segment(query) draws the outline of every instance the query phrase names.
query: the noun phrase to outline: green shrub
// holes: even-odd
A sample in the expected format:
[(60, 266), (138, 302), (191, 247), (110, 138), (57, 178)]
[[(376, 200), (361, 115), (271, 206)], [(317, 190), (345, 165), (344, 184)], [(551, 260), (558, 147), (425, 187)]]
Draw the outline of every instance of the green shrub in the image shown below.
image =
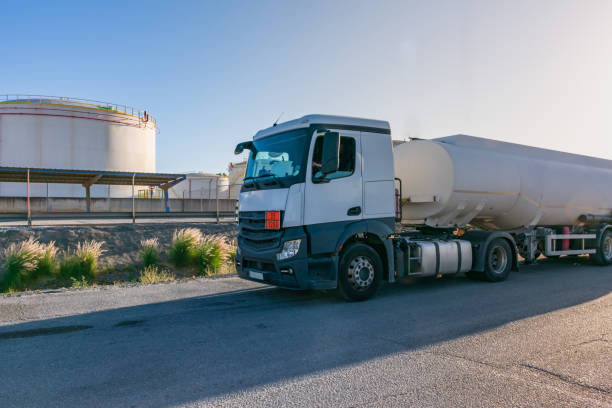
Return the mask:
[(86, 276), (81, 276), (80, 280), (73, 277), (70, 277), (72, 283), (71, 286), (74, 287), (78, 287), (82, 288), (84, 287), (88, 287), (91, 285), (89, 281), (84, 277)]
[(176, 266), (186, 266), (193, 262), (195, 258), (194, 249), (202, 240), (202, 234), (199, 229), (191, 228), (185, 228), (174, 232), (171, 246), (168, 254), (171, 262)]
[(174, 281), (175, 277), (169, 272), (164, 270), (160, 271), (156, 266), (149, 266), (144, 268), (144, 269), (140, 274), (138, 281), (142, 283), (150, 283), (165, 282)]
[(79, 243), (74, 253), (61, 261), (60, 266), (60, 276), (65, 279), (73, 278), (78, 279), (84, 278), (91, 279), (95, 278), (98, 270), (98, 261), (104, 250), (101, 249), (103, 242), (91, 241)]
[(218, 244), (206, 242), (208, 243), (199, 243), (194, 249), (194, 261), (201, 273), (208, 275), (216, 272), (219, 268), (221, 264), (221, 252)]
[(142, 249), (140, 255), (142, 261), (145, 268), (150, 266), (154, 266), (158, 264), (159, 260), (159, 246), (157, 238), (154, 238), (141, 241), (141, 247)]

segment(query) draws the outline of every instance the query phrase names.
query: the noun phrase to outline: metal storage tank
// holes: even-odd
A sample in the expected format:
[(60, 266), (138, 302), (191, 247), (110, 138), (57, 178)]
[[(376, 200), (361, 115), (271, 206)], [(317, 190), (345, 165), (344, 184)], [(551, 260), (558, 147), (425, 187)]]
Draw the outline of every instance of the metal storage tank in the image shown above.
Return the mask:
[(577, 221), (578, 217), (585, 214), (612, 215), (612, 197), (607, 186), (612, 182), (612, 161), (607, 160), (463, 135), (457, 135), (433, 140), (416, 140), (396, 146), (394, 150), (395, 173), (402, 181), (402, 221), (406, 223), (423, 224), (435, 227), (461, 227), (469, 224), (488, 229), (512, 230), (540, 226), (556, 226), (571, 225)]
[[(155, 172), (156, 121), (147, 112), (124, 105), (73, 98), (24, 95), (2, 95), (0, 99), (0, 166), (66, 169)], [(32, 184), (31, 196), (72, 197), (83, 197), (85, 193), (83, 186), (71, 185), (48, 185)], [(131, 187), (117, 186), (92, 186), (91, 197), (122, 197), (131, 195)], [(26, 196), (26, 186), (17, 183), (0, 183), (0, 196)]]
[(202, 199), (216, 199), (218, 194), (218, 199), (230, 199), (228, 176), (200, 173), (187, 174), (187, 178), (170, 189), (170, 194), (171, 198)]

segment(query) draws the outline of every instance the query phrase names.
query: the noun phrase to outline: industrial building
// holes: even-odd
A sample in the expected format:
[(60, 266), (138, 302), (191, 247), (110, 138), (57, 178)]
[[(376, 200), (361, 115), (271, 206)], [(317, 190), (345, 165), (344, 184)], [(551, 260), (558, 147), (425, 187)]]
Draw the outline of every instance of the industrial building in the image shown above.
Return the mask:
[(158, 133), (157, 122), (147, 111), (125, 105), (75, 98), (32, 95), (0, 95), (0, 218), (6, 219), (19, 214), (27, 214), (28, 221), (35, 217), (88, 213), (129, 214), (134, 220), (137, 213), (217, 213), (233, 213), (240, 186), (231, 184), (227, 175), (156, 173), (156, 137)]

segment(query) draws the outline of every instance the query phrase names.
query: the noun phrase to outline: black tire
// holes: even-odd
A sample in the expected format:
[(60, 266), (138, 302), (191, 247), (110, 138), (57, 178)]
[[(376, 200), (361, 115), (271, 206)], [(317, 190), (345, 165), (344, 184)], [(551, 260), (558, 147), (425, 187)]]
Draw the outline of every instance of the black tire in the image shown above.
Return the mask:
[(382, 279), (382, 273), (383, 265), (380, 257), (376, 251), (370, 246), (360, 243), (353, 243), (348, 246), (343, 253), (340, 260), (338, 274), (338, 284), (339, 292), (343, 298), (349, 301), (362, 301), (371, 298), (376, 292)]
[(512, 267), (513, 258), (513, 254), (509, 244), (504, 238), (497, 238), (488, 245), (485, 256), (485, 268), (483, 276), (485, 280), (492, 282), (497, 282), (505, 280), (508, 276)]
[(603, 234), (598, 245), (596, 253), (591, 255), (593, 261), (597, 264), (602, 266), (606, 266), (612, 264), (612, 229), (607, 229)]

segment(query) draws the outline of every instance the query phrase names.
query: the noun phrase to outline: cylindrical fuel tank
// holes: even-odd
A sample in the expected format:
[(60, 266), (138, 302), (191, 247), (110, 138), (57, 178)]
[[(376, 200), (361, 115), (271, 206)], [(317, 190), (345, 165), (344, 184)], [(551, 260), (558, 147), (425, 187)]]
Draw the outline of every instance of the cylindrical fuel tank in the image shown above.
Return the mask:
[(462, 227), (468, 224), (485, 229), (516, 230), (537, 226), (573, 225), (581, 214), (612, 215), (612, 161), (462, 135), (430, 140), (415, 140), (396, 146), (394, 150), (395, 175), (402, 181), (402, 222), (409, 224), (422, 224), (434, 227)]
[[(156, 172), (156, 153), (155, 148), (157, 127), (154, 119), (148, 113), (127, 106), (72, 98), (39, 96), (1, 95), (0, 100), (0, 166), (81, 170), (100, 170), (134, 172)], [(86, 191), (81, 185), (57, 184), (31, 184), (30, 195), (36, 197), (83, 197)], [(131, 197), (131, 186), (114, 186), (94, 185), (91, 189), (91, 197)], [(0, 183), (0, 197), (22, 197), (28, 194), (25, 183)]]

